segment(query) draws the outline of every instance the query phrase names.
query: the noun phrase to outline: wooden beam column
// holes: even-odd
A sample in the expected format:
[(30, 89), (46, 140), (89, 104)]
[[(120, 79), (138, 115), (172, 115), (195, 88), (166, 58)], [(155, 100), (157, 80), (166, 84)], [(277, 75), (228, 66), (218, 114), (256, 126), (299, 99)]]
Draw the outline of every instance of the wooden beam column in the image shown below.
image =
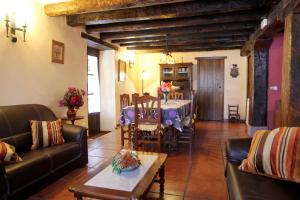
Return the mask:
[(269, 48), (263, 48), (261, 49), (254, 49), (251, 53), (251, 59), (250, 64), (251, 64), (249, 72), (250, 72), (249, 76), (252, 76), (248, 79), (252, 81), (250, 83), (253, 88), (250, 91), (250, 113), (253, 113), (250, 117), (249, 124), (255, 127), (267, 127), (267, 102), (268, 80), (268, 62)]
[(299, 126), (300, 108), (300, 39), (299, 41), (300, 35), (300, 12), (296, 12), (288, 16), (285, 21), (284, 44), (283, 66), (282, 77), (282, 126), (290, 126), (295, 125)]

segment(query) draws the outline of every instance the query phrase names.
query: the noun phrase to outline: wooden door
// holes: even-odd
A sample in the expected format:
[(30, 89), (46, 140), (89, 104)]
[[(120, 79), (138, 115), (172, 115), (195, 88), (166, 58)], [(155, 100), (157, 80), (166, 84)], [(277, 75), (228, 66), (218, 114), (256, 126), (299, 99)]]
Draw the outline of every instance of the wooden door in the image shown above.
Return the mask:
[(208, 58), (203, 59), (199, 58), (198, 61), (198, 84), (197, 82), (198, 88), (198, 98), (197, 102), (198, 106), (198, 116), (200, 120), (223, 120), (224, 104), (224, 59), (220, 59)]

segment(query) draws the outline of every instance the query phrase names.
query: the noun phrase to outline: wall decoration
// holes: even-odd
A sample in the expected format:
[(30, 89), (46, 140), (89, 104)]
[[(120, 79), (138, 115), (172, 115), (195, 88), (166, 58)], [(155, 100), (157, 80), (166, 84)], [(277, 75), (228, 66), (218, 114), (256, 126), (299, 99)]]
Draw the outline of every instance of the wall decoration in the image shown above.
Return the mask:
[(233, 68), (232, 66), (230, 74), (232, 78), (234, 78), (238, 77), (239, 73), (239, 68), (238, 70), (237, 64), (233, 64)]
[(53, 40), (52, 41), (52, 62), (57, 63), (64, 64), (64, 43)]
[(119, 58), (118, 69), (118, 81), (122, 82), (126, 80), (126, 62), (120, 59)]

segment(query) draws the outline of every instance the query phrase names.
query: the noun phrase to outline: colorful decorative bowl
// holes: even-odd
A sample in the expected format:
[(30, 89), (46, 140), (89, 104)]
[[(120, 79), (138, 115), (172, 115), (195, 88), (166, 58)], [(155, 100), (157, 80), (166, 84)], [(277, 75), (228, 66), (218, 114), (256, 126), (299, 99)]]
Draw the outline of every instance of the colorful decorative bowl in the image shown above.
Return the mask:
[(113, 173), (120, 174), (123, 172), (127, 172), (132, 171), (138, 168), (141, 164), (141, 163), (136, 152), (135, 151), (127, 150), (123, 149), (113, 157), (112, 162)]

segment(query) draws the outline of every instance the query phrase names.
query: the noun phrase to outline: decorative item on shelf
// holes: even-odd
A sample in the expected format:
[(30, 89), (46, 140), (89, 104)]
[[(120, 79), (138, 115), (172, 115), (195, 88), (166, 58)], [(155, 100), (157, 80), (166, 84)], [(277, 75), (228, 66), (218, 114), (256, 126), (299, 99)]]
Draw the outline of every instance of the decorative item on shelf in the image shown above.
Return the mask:
[(238, 77), (239, 73), (239, 68), (238, 70), (237, 64), (233, 64), (233, 68), (232, 66), (231, 71), (230, 73), (231, 77), (235, 78)]
[(160, 90), (163, 95), (164, 100), (164, 104), (167, 104), (168, 99), (169, 95), (169, 93), (173, 91), (174, 89), (173, 83), (172, 81), (170, 82), (166, 82), (162, 81), (159, 90), (160, 88)]
[(52, 41), (52, 62), (57, 63), (64, 64), (64, 47), (65, 49), (64, 43), (53, 40)]
[(161, 63), (170, 64), (175, 64), (175, 60), (171, 53), (170, 48), (169, 50), (168, 39), (168, 35), (166, 35), (166, 46), (164, 51), (162, 52), (160, 60)]
[(113, 172), (117, 174), (121, 174), (123, 172), (131, 171), (137, 169), (141, 164), (141, 163), (136, 152), (134, 151), (123, 149), (113, 157), (112, 162), (112, 166)]
[(79, 108), (84, 105), (84, 102), (83, 97), (86, 94), (84, 90), (72, 87), (69, 87), (67, 91), (65, 93), (63, 99), (59, 101), (59, 106), (62, 107), (66, 107), (68, 108), (67, 112), (67, 116), (68, 118), (72, 118), (76, 117), (76, 114)]
[(118, 81), (120, 82), (124, 82), (126, 79), (126, 62), (120, 59), (119, 58), (118, 69)]
[(6, 24), (6, 35), (7, 37), (11, 37), (11, 41), (14, 43), (15, 43), (17, 42), (17, 38), (16, 33), (18, 31), (23, 32), (23, 42), (26, 42), (26, 33), (27, 25), (25, 20), (23, 26), (19, 27), (16, 27), (16, 23), (13, 16), (12, 15), (11, 19), (7, 13), (4, 20)]

